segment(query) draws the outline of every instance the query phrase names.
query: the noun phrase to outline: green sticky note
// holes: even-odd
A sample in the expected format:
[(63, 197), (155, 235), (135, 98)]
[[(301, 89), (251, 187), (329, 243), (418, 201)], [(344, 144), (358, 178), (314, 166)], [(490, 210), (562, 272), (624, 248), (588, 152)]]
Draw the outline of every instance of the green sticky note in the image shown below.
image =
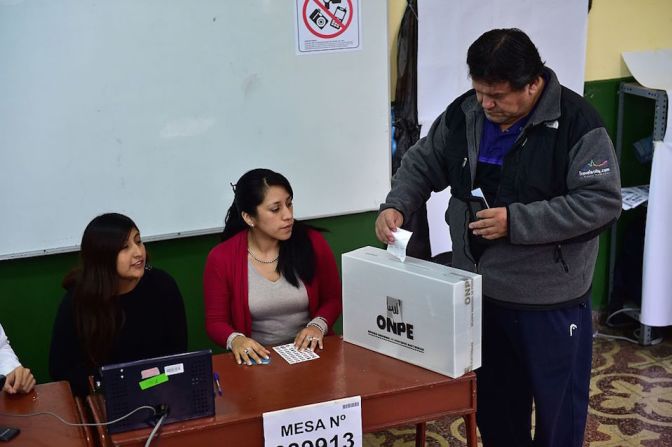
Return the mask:
[(158, 385), (165, 382), (169, 380), (168, 376), (164, 373), (162, 373), (139, 382), (139, 385), (142, 390), (145, 390)]

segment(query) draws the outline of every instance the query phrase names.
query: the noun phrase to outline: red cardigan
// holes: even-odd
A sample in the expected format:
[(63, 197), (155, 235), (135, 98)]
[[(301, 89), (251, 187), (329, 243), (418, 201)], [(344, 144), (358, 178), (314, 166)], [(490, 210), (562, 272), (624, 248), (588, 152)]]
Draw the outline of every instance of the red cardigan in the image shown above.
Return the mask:
[[(250, 337), (252, 322), (248, 300), (248, 289), (247, 230), (241, 232), (214, 247), (209, 254), (206, 262), (204, 274), (204, 291), (206, 330), (208, 337), (221, 346), (226, 347), (227, 340), (232, 332), (240, 332)], [(322, 235), (317, 231), (308, 229), (308, 234), (314, 249), (316, 262), (315, 275), (311, 283), (305, 285), (308, 296), (310, 318), (321, 317), (325, 319), (330, 328), (340, 314), (342, 309), (341, 294), (341, 285), (333, 253)]]

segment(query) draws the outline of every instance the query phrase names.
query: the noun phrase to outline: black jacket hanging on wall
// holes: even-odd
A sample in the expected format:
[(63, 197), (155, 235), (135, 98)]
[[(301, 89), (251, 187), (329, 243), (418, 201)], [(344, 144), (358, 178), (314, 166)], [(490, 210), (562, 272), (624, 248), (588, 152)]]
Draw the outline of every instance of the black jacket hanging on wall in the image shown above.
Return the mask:
[(398, 35), (397, 78), (395, 93), (395, 101), (393, 105), (394, 113), (394, 138), (397, 146), (392, 162), (392, 173), (394, 174), (400, 165), (403, 154), (419, 139), (420, 127), (418, 122), (417, 101), (417, 62), (418, 32), (417, 9), (416, 0), (409, 0), (400, 27)]
[[(408, 149), (419, 139), (420, 131), (417, 108), (417, 75), (418, 33), (417, 0), (409, 0), (400, 27), (398, 35), (397, 82), (395, 91), (394, 114), (394, 138), (396, 142), (396, 150), (392, 159), (392, 173), (394, 174), (401, 164), (402, 159)], [(414, 233), (407, 247), (407, 255), (428, 260), (431, 256), (426, 206), (424, 205), (410, 216), (404, 216), (404, 223), (403, 228)]]

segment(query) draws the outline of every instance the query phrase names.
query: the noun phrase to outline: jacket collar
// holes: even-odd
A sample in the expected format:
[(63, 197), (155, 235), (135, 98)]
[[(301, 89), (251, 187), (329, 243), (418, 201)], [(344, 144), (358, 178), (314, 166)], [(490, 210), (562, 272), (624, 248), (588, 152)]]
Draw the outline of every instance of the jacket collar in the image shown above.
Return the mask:
[(562, 88), (554, 71), (545, 66), (543, 75), (546, 80), (545, 88), (539, 101), (529, 121), (527, 126), (534, 126), (541, 123), (559, 119), (561, 115), (561, 94)]

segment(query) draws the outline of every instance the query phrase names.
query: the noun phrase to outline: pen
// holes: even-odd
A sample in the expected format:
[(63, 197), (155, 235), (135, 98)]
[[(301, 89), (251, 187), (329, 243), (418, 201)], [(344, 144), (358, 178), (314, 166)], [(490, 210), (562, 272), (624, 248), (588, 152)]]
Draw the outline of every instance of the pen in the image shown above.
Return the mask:
[(217, 389), (218, 395), (221, 396), (222, 396), (222, 391), (219, 379), (219, 374), (216, 372), (214, 372), (214, 378), (213, 376)]

